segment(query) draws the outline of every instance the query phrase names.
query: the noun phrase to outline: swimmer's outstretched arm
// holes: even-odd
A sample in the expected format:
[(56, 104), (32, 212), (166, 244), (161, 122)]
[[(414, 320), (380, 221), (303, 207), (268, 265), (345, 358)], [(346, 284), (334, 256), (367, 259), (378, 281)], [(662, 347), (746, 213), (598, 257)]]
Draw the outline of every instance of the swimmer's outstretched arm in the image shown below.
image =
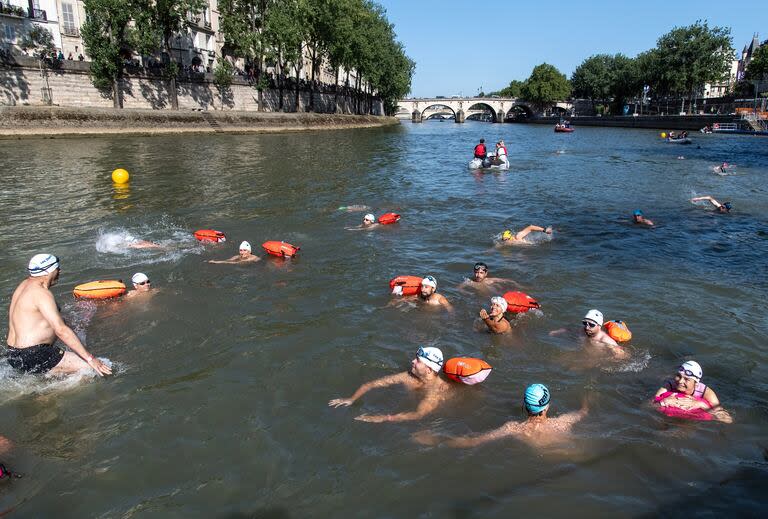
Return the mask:
[(510, 421), (498, 428), (478, 435), (470, 436), (450, 437), (446, 440), (445, 444), (452, 447), (467, 448), (480, 445), (507, 437), (516, 435), (519, 431), (519, 423)]
[(225, 260), (208, 260), (208, 263), (215, 264), (231, 264), (240, 263), (246, 260), (240, 260), (240, 256), (236, 255)]
[(539, 226), (530, 225), (518, 232), (515, 236), (515, 240), (521, 240), (534, 231), (543, 232), (549, 234), (553, 233), (551, 227), (544, 228)]
[(128, 244), (128, 248), (138, 248), (136, 249), (153, 248), (164, 249), (165, 247), (159, 244), (152, 242), (144, 240), (138, 240)]
[(374, 423), (411, 421), (420, 419), (435, 410), (439, 402), (437, 399), (424, 398), (415, 411), (400, 413), (392, 415), (370, 415), (364, 414), (356, 417), (355, 420)]
[(700, 197), (695, 197), (691, 199), (691, 202), (704, 201), (708, 201), (714, 205), (717, 208), (721, 207), (722, 204), (715, 199), (711, 196), (704, 196)]
[(410, 375), (406, 372), (396, 374), (387, 376), (366, 383), (362, 385), (355, 391), (351, 397), (347, 398), (339, 398), (330, 400), (328, 404), (330, 407), (349, 406), (366, 393), (372, 389), (384, 387), (397, 384), (406, 384), (409, 380)]

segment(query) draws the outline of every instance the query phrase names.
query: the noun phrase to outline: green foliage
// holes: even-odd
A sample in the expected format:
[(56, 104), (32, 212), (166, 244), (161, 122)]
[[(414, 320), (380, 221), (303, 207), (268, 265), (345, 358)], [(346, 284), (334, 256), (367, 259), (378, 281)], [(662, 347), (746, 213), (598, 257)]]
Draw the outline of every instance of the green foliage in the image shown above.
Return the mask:
[(555, 67), (546, 63), (544, 63), (535, 67), (530, 76), (525, 82), (521, 90), (522, 97), (540, 108), (544, 108), (558, 101), (563, 101), (569, 99), (571, 92), (571, 88), (570, 84), (564, 75)]
[(512, 80), (508, 86), (504, 88), (497, 92), (493, 92), (489, 95), (498, 95), (502, 97), (513, 97), (517, 98), (522, 96), (522, 89), (525, 81)]
[(53, 39), (52, 33), (45, 28), (39, 25), (33, 25), (24, 35), (20, 44), (20, 47), (25, 50), (30, 51), (39, 59), (52, 58), (56, 58), (56, 50)]
[(226, 59), (219, 59), (212, 73), (214, 77), (213, 82), (218, 88), (223, 90), (228, 88), (231, 85), (234, 68), (232, 64)]
[(583, 61), (574, 71), (571, 77), (571, 82), (573, 89), (574, 96), (594, 100), (602, 100), (607, 99), (610, 94), (611, 86), (611, 69), (613, 65), (613, 57), (607, 54), (598, 54), (590, 57)]
[(768, 73), (768, 40), (759, 46), (753, 54), (747, 68), (745, 76), (747, 80), (760, 80), (767, 79)]

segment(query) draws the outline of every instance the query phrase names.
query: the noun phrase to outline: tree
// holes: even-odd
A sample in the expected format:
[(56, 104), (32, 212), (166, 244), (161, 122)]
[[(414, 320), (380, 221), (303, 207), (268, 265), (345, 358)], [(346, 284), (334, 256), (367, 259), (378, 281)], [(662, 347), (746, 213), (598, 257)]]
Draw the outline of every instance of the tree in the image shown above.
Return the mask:
[(97, 88), (111, 91), (115, 109), (123, 107), (121, 83), (123, 75), (124, 55), (132, 51), (136, 37), (135, 29), (129, 23), (150, 9), (145, 0), (84, 0), (84, 6), (87, 16), (81, 29), (81, 33), (85, 47), (91, 59), (91, 81)]
[(575, 97), (589, 99), (594, 110), (595, 100), (604, 101), (609, 97), (611, 88), (611, 75), (612, 57), (607, 54), (600, 54), (591, 56), (582, 62), (574, 71), (571, 77), (571, 84), (573, 88), (573, 93)]
[(750, 80), (763, 80), (768, 73), (768, 39), (760, 46), (759, 46), (753, 54), (746, 70), (745, 79)]
[(525, 100), (529, 101), (542, 110), (556, 102), (565, 100), (569, 98), (571, 93), (571, 88), (570, 84), (564, 75), (555, 67), (547, 63), (543, 63), (535, 67), (530, 76), (525, 82), (521, 90), (522, 96)]
[(616, 113), (620, 114), (623, 107), (629, 98), (634, 97), (642, 90), (643, 83), (639, 77), (637, 61), (622, 54), (617, 54), (610, 59), (610, 77), (609, 92), (614, 104), (616, 108)]
[(265, 39), (267, 43), (267, 58), (275, 62), (276, 79), (279, 95), (279, 110), (284, 110), (284, 91), (286, 80), (286, 73), (289, 69), (289, 63), (300, 64), (303, 40), (303, 35), (299, 13), (299, 0), (275, 0), (275, 5), (265, 23)]
[(172, 109), (178, 110), (178, 100), (176, 79), (179, 70), (178, 66), (173, 60), (171, 54), (170, 41), (173, 36), (185, 29), (187, 13), (199, 13), (206, 5), (205, 0), (155, 0), (148, 10), (138, 13), (135, 23), (141, 39), (139, 46), (150, 53), (161, 50), (164, 56), (165, 73), (169, 80), (170, 84), (169, 92)]
[(41, 60), (56, 58), (56, 48), (54, 42), (52, 33), (47, 29), (39, 25), (34, 24), (24, 35), (20, 43), (20, 47), (26, 51), (31, 51), (34, 56)]
[(685, 111), (685, 97), (688, 96), (692, 99), (703, 87), (705, 83), (715, 83), (727, 78), (734, 52), (729, 28), (716, 27), (710, 28), (706, 22), (698, 21), (694, 24), (686, 27), (677, 27), (658, 39), (656, 50), (657, 79), (671, 93), (681, 96), (681, 111)]
[(521, 97), (522, 93), (522, 88), (525, 82), (517, 80), (512, 80), (508, 86), (504, 88), (497, 92), (495, 92), (491, 95), (498, 95), (504, 97), (515, 97), (513, 98)]

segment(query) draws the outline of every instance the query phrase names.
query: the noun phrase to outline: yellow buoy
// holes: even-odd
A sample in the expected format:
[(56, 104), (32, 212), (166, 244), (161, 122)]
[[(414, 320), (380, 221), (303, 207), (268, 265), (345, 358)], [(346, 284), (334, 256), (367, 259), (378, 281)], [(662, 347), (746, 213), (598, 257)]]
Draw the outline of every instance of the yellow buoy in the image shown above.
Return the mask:
[(112, 173), (112, 179), (114, 183), (119, 184), (124, 184), (128, 182), (130, 177), (129, 172), (122, 168), (117, 168)]
[(666, 132), (662, 132), (660, 135), (662, 139), (666, 139), (667, 137), (667, 136)]

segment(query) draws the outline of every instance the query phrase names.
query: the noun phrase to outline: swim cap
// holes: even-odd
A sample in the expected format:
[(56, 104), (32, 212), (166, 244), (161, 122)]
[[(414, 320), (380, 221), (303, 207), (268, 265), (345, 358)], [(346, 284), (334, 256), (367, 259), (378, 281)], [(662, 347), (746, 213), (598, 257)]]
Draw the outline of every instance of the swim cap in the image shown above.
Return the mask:
[(642, 216), (643, 214), (643, 213), (640, 209), (637, 209), (633, 212), (633, 216)]
[(691, 376), (699, 381), (703, 378), (703, 372), (701, 366), (695, 361), (690, 360), (683, 363), (678, 369), (679, 372), (684, 372), (687, 376)]
[(138, 284), (147, 282), (149, 279), (147, 275), (143, 273), (140, 272), (135, 274), (132, 277), (132, 283)]
[(56, 270), (59, 266), (59, 260), (56, 256), (49, 254), (37, 254), (31, 258), (31, 259), (28, 265), (29, 276), (36, 277), (44, 276)]
[(727, 211), (730, 211), (732, 208), (732, 204), (729, 202), (724, 202), (723, 206), (724, 206)]
[(593, 310), (588, 311), (584, 318), (585, 319), (589, 319), (595, 322), (600, 326), (602, 326), (604, 321), (603, 314), (599, 311), (595, 309), (591, 309)]
[(251, 252), (251, 246), (249, 242), (248, 241), (244, 241), (240, 244), (239, 249), (242, 250), (246, 250), (249, 252)]
[(507, 301), (502, 297), (500, 296), (496, 296), (491, 298), (491, 304), (496, 304), (500, 306), (502, 310), (502, 312), (506, 312), (508, 305)]
[(512, 232), (509, 230), (505, 230), (502, 235), (502, 239), (507, 240), (511, 239), (513, 235), (512, 236)]
[(437, 288), (437, 284), (436, 280), (433, 276), (429, 275), (422, 279), (421, 285), (424, 286), (430, 286), (436, 289)]
[(433, 347), (420, 347), (417, 351), (417, 357), (435, 372), (439, 372), (441, 370), (443, 363), (443, 355), (440, 349)]
[(374, 215), (369, 213), (364, 216), (364, 221), (368, 221), (372, 223), (375, 222), (375, 217)]
[(526, 409), (529, 413), (538, 414), (547, 409), (550, 403), (550, 393), (545, 385), (537, 383), (526, 387), (524, 399)]

